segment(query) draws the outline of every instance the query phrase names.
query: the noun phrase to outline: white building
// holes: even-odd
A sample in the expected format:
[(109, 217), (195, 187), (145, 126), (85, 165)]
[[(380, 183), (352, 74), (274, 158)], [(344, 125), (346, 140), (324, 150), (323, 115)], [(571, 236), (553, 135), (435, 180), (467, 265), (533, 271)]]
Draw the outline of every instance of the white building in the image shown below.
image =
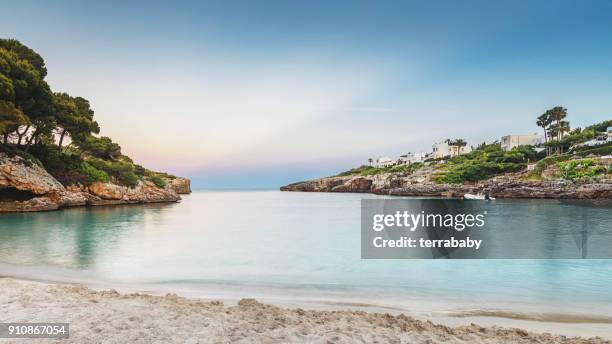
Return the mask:
[(386, 167), (391, 166), (397, 164), (397, 160), (386, 157), (382, 157), (373, 161), (373, 165), (372, 166), (380, 168), (382, 167)]
[(544, 143), (544, 136), (536, 133), (528, 135), (506, 135), (501, 138), (501, 146), (503, 150), (508, 151), (519, 146), (523, 145), (527, 145), (536, 146)]
[(470, 153), (472, 150), (471, 146), (467, 145), (463, 146), (451, 145), (448, 140), (443, 142), (435, 143), (433, 146), (432, 158), (442, 158), (448, 156), (452, 157), (465, 154)]
[(410, 152), (408, 153), (400, 156), (399, 161), (404, 164), (409, 164), (423, 162), (425, 158), (426, 154), (427, 153)]

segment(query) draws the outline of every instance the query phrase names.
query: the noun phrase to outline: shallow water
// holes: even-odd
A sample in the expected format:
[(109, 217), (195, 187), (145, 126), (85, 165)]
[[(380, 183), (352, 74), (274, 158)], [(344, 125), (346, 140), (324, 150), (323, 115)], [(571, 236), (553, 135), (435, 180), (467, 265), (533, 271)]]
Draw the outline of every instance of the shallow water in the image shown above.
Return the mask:
[[(349, 303), (369, 303), (426, 312), (482, 309), (531, 310), (535, 312), (596, 314), (612, 317), (612, 260), (360, 260), (360, 199), (381, 197), (361, 194), (285, 193), (274, 191), (199, 191), (184, 197), (182, 203), (69, 209), (56, 212), (0, 215), (0, 274), (65, 281), (92, 281), (116, 285), (136, 285), (145, 290), (170, 290), (193, 296), (212, 297), (256, 297), (289, 301), (302, 300)], [(527, 216), (540, 218), (544, 231), (552, 232), (572, 220), (574, 212), (585, 212), (577, 207), (549, 201), (498, 201), (493, 205), (501, 210), (519, 206), (530, 210)], [(612, 215), (609, 209), (593, 209), (589, 216), (609, 225)], [(499, 219), (519, 227), (525, 218), (500, 215)]]

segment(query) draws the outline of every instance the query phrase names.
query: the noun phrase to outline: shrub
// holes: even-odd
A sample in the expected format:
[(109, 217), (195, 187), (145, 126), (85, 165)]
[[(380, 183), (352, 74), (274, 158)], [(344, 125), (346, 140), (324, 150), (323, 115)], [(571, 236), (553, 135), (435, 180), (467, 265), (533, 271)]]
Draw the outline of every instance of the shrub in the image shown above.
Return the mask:
[(452, 166), (446, 170), (442, 170), (434, 176), (434, 180), (439, 183), (461, 184), (467, 181), (472, 182), (487, 179), (497, 174), (509, 172), (516, 172), (525, 168), (526, 164), (506, 163), (501, 163), (486, 161), (470, 161), (463, 164)]
[(583, 159), (581, 160), (573, 160), (565, 162), (561, 162), (557, 163), (559, 174), (562, 178), (571, 180), (582, 179), (587, 179), (603, 173), (607, 173), (607, 169), (603, 166), (598, 164), (595, 160), (591, 159)]
[(352, 169), (341, 173), (336, 176), (357, 176), (355, 175), (366, 176), (375, 175), (383, 173), (412, 173), (417, 170), (423, 167), (425, 165), (421, 163), (413, 163), (409, 165), (407, 164), (402, 164), (385, 167), (376, 167), (363, 165), (357, 168)]
[(146, 175), (147, 171), (143, 166), (136, 164), (134, 166), (134, 170), (135, 174), (141, 177)]
[(150, 176), (151, 181), (158, 187), (160, 188), (164, 188), (166, 185), (166, 184), (162, 177), (158, 175), (154, 175)]
[(575, 154), (582, 156), (585, 156), (590, 154), (599, 155), (607, 155), (612, 154), (612, 143), (607, 143), (596, 147), (581, 147), (575, 150)]
[(486, 179), (498, 174), (510, 172), (516, 172), (525, 168), (528, 161), (536, 159), (536, 153), (531, 146), (519, 146), (507, 152), (502, 149), (500, 144), (490, 144), (488, 145), (482, 145), (477, 149), (467, 154), (454, 157), (449, 160), (447, 164), (440, 166), (439, 170), (433, 177), (434, 181), (441, 183), (445, 183), (458, 184), (466, 182), (473, 182)]
[(130, 163), (125, 161), (115, 160), (106, 160), (98, 158), (92, 157), (87, 160), (89, 164), (90, 164), (97, 169), (105, 172), (109, 175), (115, 178), (118, 182), (122, 184), (130, 187), (134, 187), (138, 184), (139, 178), (136, 174), (134, 165)]
[(110, 138), (106, 137), (102, 137), (98, 138), (93, 136), (89, 136), (80, 144), (80, 148), (84, 151), (98, 158), (109, 159), (113, 159), (119, 157), (121, 154), (121, 149), (119, 145), (113, 142)]
[(5, 144), (0, 144), (0, 152), (4, 152), (6, 154), (10, 157), (18, 156), (24, 159), (24, 163), (28, 166), (30, 166), (33, 164), (43, 167), (43, 165), (39, 159), (32, 155), (15, 147), (11, 145)]
[(90, 184), (97, 182), (104, 182), (104, 183), (109, 181), (109, 177), (107, 173), (103, 171), (96, 168), (87, 162), (83, 162), (82, 169), (82, 170), (87, 177), (87, 181), (89, 185)]
[(45, 145), (35, 145), (31, 147), (30, 152), (39, 159), (46, 170), (61, 183), (66, 186), (72, 184), (81, 184), (86, 185), (90, 184), (87, 169), (84, 165), (84, 160), (77, 154), (71, 151), (60, 151), (57, 147)]
[(547, 157), (539, 161), (536, 165), (532, 173), (531, 174), (536, 176), (540, 176), (542, 173), (547, 167), (556, 163), (569, 160), (571, 157), (571, 155), (555, 155)]

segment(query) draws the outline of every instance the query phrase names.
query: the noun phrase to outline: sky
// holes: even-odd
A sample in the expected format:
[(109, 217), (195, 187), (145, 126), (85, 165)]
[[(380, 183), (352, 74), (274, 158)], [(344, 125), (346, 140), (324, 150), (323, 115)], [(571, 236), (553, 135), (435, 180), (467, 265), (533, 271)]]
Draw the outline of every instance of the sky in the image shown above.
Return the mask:
[(331, 175), (364, 164), (369, 157), (396, 156), (413, 151), (430, 151), (432, 143), (449, 138), (463, 138), (473, 145), (498, 139), (503, 135), (541, 132), (534, 119), (548, 108), (559, 105), (566, 106), (571, 127), (581, 127), (612, 118), (612, 1), (303, 1), (127, 1), (126, 2), (1, 1), (0, 37), (17, 39), (42, 54), (49, 70), (47, 80), (53, 89), (89, 99), (104, 134), (122, 145), (122, 151), (144, 166), (191, 178), (194, 188), (275, 188), (291, 182)]

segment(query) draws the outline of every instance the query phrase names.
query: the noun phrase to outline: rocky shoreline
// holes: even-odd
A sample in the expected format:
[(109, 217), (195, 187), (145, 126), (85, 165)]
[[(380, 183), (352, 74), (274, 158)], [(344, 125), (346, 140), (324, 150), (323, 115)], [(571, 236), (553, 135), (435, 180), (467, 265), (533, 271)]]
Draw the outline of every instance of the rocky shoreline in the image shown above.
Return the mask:
[(137, 186), (133, 188), (115, 184), (111, 182), (105, 183), (97, 182), (87, 186), (83, 185), (70, 185), (65, 187), (44, 169), (17, 156), (10, 157), (0, 152), (0, 212), (24, 212), (57, 210), (62, 208), (80, 206), (91, 206), (167, 202), (176, 202), (181, 199), (179, 195), (191, 193), (190, 182), (187, 178), (175, 177), (164, 177), (165, 188), (157, 187), (152, 181), (140, 181)]
[(488, 191), (493, 197), (500, 198), (565, 199), (612, 199), (612, 180), (601, 180), (597, 182), (583, 183), (572, 182), (563, 180), (531, 180), (520, 174), (507, 175), (495, 177), (478, 183), (457, 185), (451, 184), (438, 184), (428, 180), (423, 175), (419, 176), (389, 173), (370, 176), (348, 176), (330, 177), (294, 183), (280, 188), (281, 191), (313, 192), (332, 192), (371, 193), (381, 195), (404, 196), (461, 197), (466, 193), (475, 193)]

